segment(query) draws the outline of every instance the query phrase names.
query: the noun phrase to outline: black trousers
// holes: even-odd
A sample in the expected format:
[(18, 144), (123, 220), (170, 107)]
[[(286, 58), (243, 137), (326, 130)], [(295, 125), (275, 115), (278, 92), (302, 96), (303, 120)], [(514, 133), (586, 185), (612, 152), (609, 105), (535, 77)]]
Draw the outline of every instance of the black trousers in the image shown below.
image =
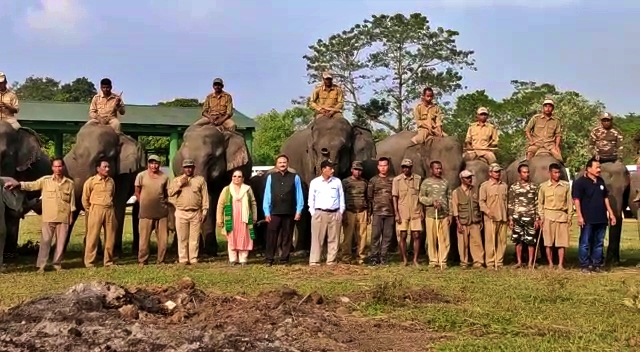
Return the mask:
[(293, 233), (295, 221), (294, 220), (294, 215), (279, 215), (271, 214), (271, 223), (268, 223), (267, 230), (265, 257), (265, 261), (269, 263), (273, 263), (276, 252), (280, 249), (281, 253), (280, 258), (280, 262), (288, 262), (289, 260), (292, 243)]
[(389, 248), (393, 239), (395, 220), (395, 216), (387, 216), (373, 215), (372, 220), (371, 249), (370, 256), (371, 260), (385, 260), (388, 255)]

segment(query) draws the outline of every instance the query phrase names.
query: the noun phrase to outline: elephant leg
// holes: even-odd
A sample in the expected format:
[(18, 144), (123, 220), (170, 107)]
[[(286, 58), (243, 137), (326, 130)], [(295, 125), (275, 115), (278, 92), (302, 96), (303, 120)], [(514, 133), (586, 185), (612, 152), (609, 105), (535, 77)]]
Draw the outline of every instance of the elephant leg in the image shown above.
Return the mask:
[(210, 211), (207, 215), (207, 218), (202, 226), (202, 239), (204, 239), (200, 241), (200, 250), (205, 254), (213, 257), (217, 257), (218, 251), (218, 246), (216, 234), (216, 228), (214, 225), (216, 220), (214, 212)]
[(4, 203), (0, 202), (0, 271), (3, 270), (4, 254), (5, 247), (7, 234), (6, 219), (5, 207)]
[(140, 234), (139, 229), (139, 212), (140, 208), (138, 202), (135, 202), (132, 208), (131, 218), (132, 226), (133, 237), (132, 248), (132, 255), (137, 256), (139, 249)]
[(616, 216), (616, 225), (609, 227), (609, 237), (608, 246), (607, 246), (605, 263), (609, 265), (617, 265), (620, 261), (620, 248), (622, 229), (622, 220), (621, 216)]
[(123, 254), (123, 242), (124, 222), (126, 210), (126, 203), (116, 204), (114, 210), (117, 224), (116, 225), (116, 230), (113, 253), (114, 255), (114, 259), (120, 258)]
[[(455, 221), (452, 221), (451, 225), (450, 226), (450, 248), (454, 249), (458, 248), (457, 225)], [(448, 261), (452, 263), (460, 263), (460, 255), (458, 250), (450, 250), (448, 258)]]
[(294, 247), (296, 252), (303, 251), (309, 252), (311, 247), (311, 217), (309, 212), (303, 212), (300, 219), (295, 226), (297, 231), (297, 234)]
[(7, 215), (5, 219), (6, 227), (6, 238), (5, 242), (4, 253), (5, 257), (10, 258), (17, 258), (18, 252), (18, 239), (20, 218), (15, 217)]

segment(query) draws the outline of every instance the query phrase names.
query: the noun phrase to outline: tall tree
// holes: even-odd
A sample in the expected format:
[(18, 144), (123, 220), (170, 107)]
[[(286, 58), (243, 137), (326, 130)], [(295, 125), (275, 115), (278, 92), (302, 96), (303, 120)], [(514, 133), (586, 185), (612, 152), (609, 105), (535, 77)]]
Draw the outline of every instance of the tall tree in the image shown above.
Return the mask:
[(174, 107), (201, 107), (203, 104), (196, 98), (177, 98), (173, 100), (165, 102), (159, 102), (158, 104), (159, 106)]
[(60, 89), (60, 82), (50, 77), (38, 77), (33, 76), (26, 78), (24, 82), (14, 87), (16, 93), (22, 101), (54, 101)]
[[(441, 28), (431, 28), (427, 17), (418, 12), (407, 16), (401, 14), (373, 16), (362, 23), (340, 33), (332, 35), (326, 40), (319, 40), (309, 47), (310, 53), (302, 57), (307, 61), (307, 75), (311, 82), (319, 82), (320, 72), (331, 69), (337, 81), (344, 89), (347, 106), (353, 113), (356, 119), (375, 123), (397, 133), (411, 125), (411, 104), (420, 97), (421, 89), (426, 86), (432, 86), (439, 95), (449, 94), (462, 88), (460, 70), (467, 69), (475, 70), (473, 52), (458, 49), (456, 42), (458, 32)], [(371, 96), (369, 100), (363, 99), (365, 95)]]
[(54, 98), (55, 101), (70, 102), (77, 102), (90, 103), (92, 99), (97, 93), (96, 85), (85, 77), (80, 77), (69, 83), (62, 84)]
[(309, 123), (313, 115), (313, 111), (307, 108), (295, 107), (279, 113), (275, 109), (268, 113), (259, 115), (255, 119), (258, 124), (258, 128), (254, 134), (254, 151), (252, 158), (255, 164), (270, 165), (274, 163), (274, 158), (279, 154), (281, 146), (295, 131)]

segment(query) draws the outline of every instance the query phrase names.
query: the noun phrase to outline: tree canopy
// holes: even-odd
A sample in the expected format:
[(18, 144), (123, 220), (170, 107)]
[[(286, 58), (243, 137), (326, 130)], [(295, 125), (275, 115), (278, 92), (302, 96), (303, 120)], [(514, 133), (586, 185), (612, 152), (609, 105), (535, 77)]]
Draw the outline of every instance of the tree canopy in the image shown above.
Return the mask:
[(301, 107), (295, 107), (279, 113), (275, 110), (257, 116), (255, 120), (258, 124), (258, 128), (254, 134), (254, 152), (252, 158), (255, 165), (272, 165), (276, 156), (280, 153), (280, 149), (282, 145), (294, 132), (307, 126), (311, 120), (313, 115), (313, 111), (307, 108)]
[(61, 82), (50, 77), (40, 77), (33, 76), (26, 78), (23, 83), (15, 82), (13, 85), (15, 91), (22, 101), (49, 101), (72, 102), (80, 102), (89, 103), (93, 97), (97, 92), (95, 85), (87, 77), (81, 77), (67, 83), (61, 84)]

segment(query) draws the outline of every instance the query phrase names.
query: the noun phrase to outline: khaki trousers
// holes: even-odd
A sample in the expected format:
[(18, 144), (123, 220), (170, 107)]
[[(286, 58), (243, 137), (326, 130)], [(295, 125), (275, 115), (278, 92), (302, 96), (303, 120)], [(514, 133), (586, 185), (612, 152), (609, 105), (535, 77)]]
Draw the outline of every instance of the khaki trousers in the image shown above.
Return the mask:
[(449, 229), (450, 229), (447, 223), (447, 218), (437, 219), (426, 217), (427, 250), (429, 259), (429, 265), (436, 266), (441, 265), (446, 265), (450, 248)]
[(106, 207), (98, 205), (92, 205), (88, 212), (87, 219), (86, 241), (85, 246), (84, 263), (86, 267), (93, 267), (97, 251), (97, 247), (101, 230), (104, 229), (105, 236), (104, 241), (104, 265), (109, 266), (113, 264), (113, 250), (117, 225), (113, 207)]
[(339, 211), (331, 212), (327, 212), (316, 209), (311, 221), (311, 228), (312, 238), (310, 256), (310, 264), (317, 264), (321, 261), (321, 256), (324, 244), (326, 239), (327, 245), (327, 263), (335, 263), (338, 252), (340, 231), (341, 227), (341, 215)]
[(20, 129), (21, 126), (15, 117), (2, 117), (0, 120), (5, 121), (8, 123), (16, 130)]
[[(223, 130), (234, 131), (235, 131), (237, 126), (236, 125), (234, 121), (231, 118), (226, 120), (220, 125), (216, 127), (218, 127)], [(212, 123), (211, 122), (208, 118), (204, 117), (195, 122), (193, 125), (196, 126), (203, 126), (207, 125)]]
[(482, 267), (484, 263), (484, 250), (481, 233), (481, 223), (473, 223), (475, 224), (465, 225), (458, 229), (457, 237), (458, 241), (458, 248), (461, 264), (463, 266), (467, 266), (470, 264), (469, 259), (469, 252), (470, 252), (474, 267)]
[[(121, 124), (118, 118), (113, 117), (108, 120), (107, 124), (113, 128), (116, 133), (120, 134), (121, 132)], [(102, 122), (98, 119), (91, 119), (85, 124), (99, 124)]]
[(52, 222), (42, 222), (42, 232), (39, 251), (36, 266), (43, 269), (47, 266), (52, 241), (55, 236), (56, 242), (56, 246), (53, 259), (53, 266), (60, 266), (64, 255), (65, 245), (69, 224), (68, 223)]
[(508, 223), (505, 221), (494, 221), (484, 215), (485, 243), (486, 263), (487, 267), (491, 267), (495, 266), (500, 267), (502, 266), (507, 243), (507, 229)]
[(497, 159), (496, 159), (495, 155), (492, 151), (484, 150), (469, 150), (464, 153), (463, 154), (463, 159), (466, 161), (470, 161), (480, 159), (484, 159), (487, 163), (492, 164), (490, 163), (495, 163)]
[(152, 231), (155, 227), (155, 231), (157, 240), (157, 263), (163, 263), (167, 248), (168, 230), (168, 218), (166, 217), (159, 219), (147, 219), (143, 218), (139, 219), (139, 244), (138, 263), (146, 263), (149, 257), (149, 246)]
[(343, 221), (343, 236), (341, 244), (341, 249), (343, 260), (349, 261), (351, 258), (353, 244), (354, 240), (358, 246), (358, 257), (362, 262), (366, 258), (365, 251), (367, 240), (367, 210), (359, 212), (355, 212), (345, 211)]
[(178, 239), (178, 259), (179, 263), (197, 263), (198, 259), (199, 246), (201, 226), (202, 224), (202, 211), (198, 210), (194, 211), (175, 210), (176, 231)]

